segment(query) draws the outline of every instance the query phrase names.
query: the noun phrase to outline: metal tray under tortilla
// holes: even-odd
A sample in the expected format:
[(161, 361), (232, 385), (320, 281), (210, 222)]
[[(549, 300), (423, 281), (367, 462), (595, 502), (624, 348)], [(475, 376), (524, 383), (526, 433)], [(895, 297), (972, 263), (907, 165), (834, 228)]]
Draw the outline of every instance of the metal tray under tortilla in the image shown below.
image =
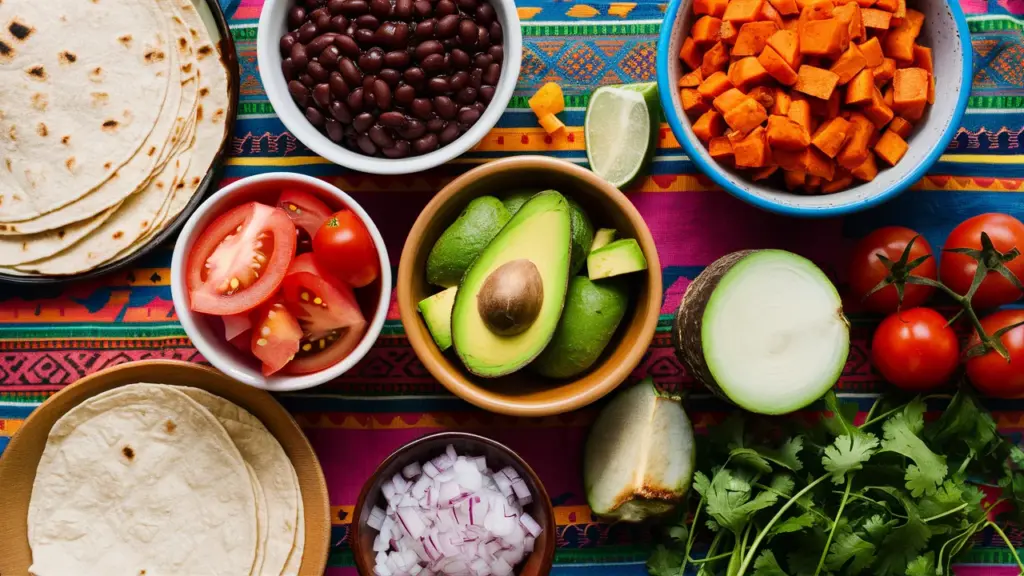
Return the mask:
[(233, 134), (237, 117), (240, 86), (240, 74), (236, 49), (226, 18), (218, 0), (192, 0), (213, 39), (217, 41), (223, 63), (228, 75), (228, 99), (227, 116), (223, 138), (209, 170), (192, 198), (179, 215), (171, 221), (162, 231), (131, 253), (117, 260), (108, 262), (88, 271), (67, 275), (16, 275), (0, 273), (0, 283), (23, 284), (57, 284), (96, 278), (130, 266), (176, 235), (180, 229), (220, 178), (227, 152), (228, 142)]
[(51, 428), (60, 417), (88, 398), (117, 387), (140, 382), (190, 386), (202, 389), (233, 402), (256, 416), (278, 440), (291, 461), (298, 477), (305, 518), (305, 546), (299, 574), (303, 576), (320, 576), (325, 572), (330, 544), (331, 518), (326, 482), (318, 460), (310, 444), (293, 418), (270, 394), (237, 382), (210, 368), (178, 361), (149, 360), (124, 364), (92, 374), (56, 393), (31, 414), (17, 432), (0, 458), (0, 575), (27, 574), (31, 561), (26, 519), (36, 470)]

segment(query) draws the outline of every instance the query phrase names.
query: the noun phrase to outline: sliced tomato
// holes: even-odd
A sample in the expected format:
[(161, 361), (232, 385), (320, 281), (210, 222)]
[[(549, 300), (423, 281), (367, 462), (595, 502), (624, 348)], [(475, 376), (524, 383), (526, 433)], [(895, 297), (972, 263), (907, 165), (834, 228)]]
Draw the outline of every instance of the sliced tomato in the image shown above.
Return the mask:
[(228, 340), (230, 344), (239, 350), (247, 354), (251, 354), (251, 339), (252, 332), (251, 328), (238, 334), (233, 338)]
[(276, 300), (262, 307), (256, 314), (253, 331), (251, 337), (251, 353), (263, 363), (262, 370), (263, 374), (269, 376), (280, 370), (294, 358), (299, 348), (302, 332), (298, 322), (280, 300)]
[(252, 202), (235, 208), (220, 216), (200, 234), (188, 260), (186, 278), (192, 311), (222, 316), (238, 314), (251, 310), (267, 301), (277, 291), (294, 256), (296, 243), (295, 226), (283, 210)]
[(284, 370), (288, 373), (297, 374), (315, 372), (333, 365), (348, 355), (361, 339), (366, 327), (366, 322), (351, 287), (336, 278), (322, 274), (316, 264), (312, 254), (306, 253), (296, 257), (282, 285), (282, 297), (285, 304), (297, 319), (302, 330), (302, 337), (299, 350), (295, 358)]
[(232, 341), (238, 336), (252, 329), (252, 322), (249, 313), (241, 313), (232, 315), (222, 316), (221, 319), (224, 323), (225, 335), (225, 340)]
[(328, 218), (332, 212), (330, 208), (313, 194), (295, 189), (285, 189), (281, 194), (278, 201), (278, 206), (287, 213), (297, 227), (302, 229), (312, 238), (320, 227)]
[(349, 210), (341, 210), (328, 218), (313, 237), (313, 253), (325, 272), (356, 288), (366, 287), (380, 276), (380, 260), (372, 237), (358, 215)]

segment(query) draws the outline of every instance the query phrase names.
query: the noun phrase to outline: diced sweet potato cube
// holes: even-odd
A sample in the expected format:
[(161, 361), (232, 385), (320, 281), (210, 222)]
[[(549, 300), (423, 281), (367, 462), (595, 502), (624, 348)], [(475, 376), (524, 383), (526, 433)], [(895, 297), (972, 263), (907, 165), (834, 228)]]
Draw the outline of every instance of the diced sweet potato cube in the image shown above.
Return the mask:
[(876, 0), (874, 7), (883, 10), (894, 13), (898, 6), (898, 0)]
[(855, 178), (865, 181), (871, 181), (877, 176), (878, 170), (874, 154), (868, 154), (867, 158), (857, 167), (850, 171)]
[(874, 76), (873, 72), (870, 68), (865, 68), (858, 73), (848, 84), (846, 91), (845, 103), (855, 105), (864, 104), (870, 102), (873, 93), (875, 89)]
[(838, 85), (844, 85), (851, 81), (866, 65), (866, 60), (856, 44), (851, 44), (847, 51), (841, 57), (835, 61), (830, 70), (839, 76)]
[(756, 20), (761, 11), (761, 6), (764, 0), (730, 0), (722, 18), (727, 21), (740, 22), (752, 22)]
[(756, 86), (748, 92), (748, 96), (760, 104), (767, 110), (773, 109), (774, 104), (774, 97), (775, 91), (771, 87), (763, 86)]
[(845, 51), (849, 43), (849, 34), (847, 25), (835, 17), (822, 20), (814, 20), (805, 22), (800, 30), (799, 39), (800, 52), (805, 55), (820, 56), (831, 58), (837, 58)]
[(780, 87), (775, 89), (774, 98), (774, 105), (770, 113), (783, 116), (788, 116), (789, 111), (792, 100), (787, 90)]
[(780, 14), (768, 0), (762, 4), (762, 8), (759, 17), (759, 21), (768, 21), (776, 24), (776, 28), (780, 28), (784, 23), (783, 17)]
[(693, 132), (701, 141), (706, 143), (715, 137), (721, 136), (724, 132), (724, 123), (721, 114), (715, 110), (709, 110), (703, 114), (693, 123), (692, 128)]
[(756, 56), (761, 53), (766, 44), (768, 39), (778, 30), (778, 26), (774, 22), (766, 21), (753, 22), (745, 23), (740, 27), (738, 36), (731, 52), (731, 56)]
[(813, 97), (808, 97), (807, 100), (810, 105), (812, 116), (818, 117), (827, 120), (835, 117), (839, 115), (841, 104), (841, 90), (838, 89), (833, 91), (828, 100), (823, 100)]
[(684, 39), (679, 56), (681, 61), (687, 65), (691, 69), (697, 69), (701, 68), (702, 62), (702, 57), (696, 43), (690, 36)]
[(772, 176), (778, 170), (779, 166), (776, 164), (769, 164), (769, 165), (759, 169), (755, 170), (751, 175), (752, 181), (757, 181), (766, 179)]
[(733, 151), (731, 142), (727, 137), (723, 136), (711, 138), (708, 147), (709, 153), (711, 157), (720, 162), (725, 161), (731, 162), (733, 157)]
[(703, 98), (708, 100), (712, 100), (726, 91), (733, 87), (729, 80), (725, 72), (716, 72), (705, 79), (697, 89)]
[(681, 77), (678, 84), (678, 87), (683, 88), (692, 88), (697, 87), (703, 82), (703, 76), (700, 69), (697, 68)]
[(888, 86), (883, 94), (883, 101), (888, 107), (892, 108), (894, 100), (893, 94), (893, 90), (892, 85)]
[(904, 113), (909, 112), (908, 117), (920, 117), (927, 102), (930, 75), (924, 68), (905, 68), (896, 70), (893, 81), (893, 110), (898, 113)]
[(750, 97), (737, 89), (732, 87), (713, 99), (713, 106), (724, 116), (725, 112), (740, 105), (742, 101)]
[(850, 132), (850, 123), (846, 120), (840, 117), (835, 117), (823, 123), (815, 133), (811, 141), (814, 146), (830, 158), (834, 158), (838, 154), (846, 140)]
[(831, 181), (825, 182), (822, 183), (820, 191), (823, 194), (830, 194), (844, 190), (850, 186), (853, 182), (853, 177), (848, 174), (841, 175), (836, 174)]
[(873, 6), (875, 2), (875, 0), (856, 0), (857, 4), (863, 9), (865, 8), (869, 8)]
[(884, 101), (880, 92), (876, 88), (873, 93), (871, 102), (862, 109), (864, 115), (868, 117), (877, 129), (881, 129), (892, 120), (894, 115), (893, 111)]
[(789, 19), (785, 20), (782, 29), (796, 33), (799, 31), (800, 23), (798, 19), (794, 18)]
[(758, 60), (766, 71), (781, 84), (789, 86), (795, 84), (797, 80), (797, 74), (781, 56), (771, 46), (765, 46), (758, 59)]
[(805, 127), (787, 117), (773, 115), (768, 117), (766, 134), (769, 145), (773, 151), (782, 150), (798, 151), (806, 148), (810, 143), (810, 135)]
[(807, 100), (800, 99), (802, 100), (793, 99), (790, 105), (788, 113), (788, 117), (806, 128), (810, 133), (812, 124), (810, 104)]
[(839, 76), (833, 72), (805, 64), (801, 66), (798, 72), (798, 78), (794, 88), (796, 91), (825, 100), (830, 98), (839, 80)]
[(873, 69), (874, 79), (876, 86), (882, 87), (893, 78), (896, 70), (896, 62), (891, 58), (883, 58), (883, 63)]
[(719, 34), (720, 36), (720, 40), (724, 43), (731, 46), (735, 43), (738, 37), (738, 27), (732, 22), (723, 22), (721, 26)]
[(850, 124), (848, 136), (843, 148), (835, 158), (837, 163), (848, 170), (852, 170), (861, 165), (870, 154), (869, 141), (876, 130), (872, 122), (865, 115), (858, 113), (853, 113), (849, 120)]
[(931, 48), (915, 45), (914, 52), (914, 61), (915, 65), (929, 72), (929, 83), (927, 100), (928, 104), (934, 104), (935, 98), (935, 80), (934, 67)]
[(768, 0), (772, 5), (781, 15), (786, 16), (794, 15), (798, 14), (800, 10), (797, 4), (796, 0)]
[(719, 41), (719, 34), (722, 23), (722, 19), (715, 17), (706, 15), (699, 18), (691, 27), (691, 35), (698, 46), (704, 46), (712, 44)]
[(792, 150), (776, 149), (772, 150), (772, 161), (778, 165), (785, 171), (804, 171), (807, 160), (807, 148), (796, 151)]
[(694, 0), (693, 7), (694, 14), (699, 15), (708, 15), (720, 18), (723, 16), (730, 0)]
[(729, 67), (728, 76), (730, 82), (736, 87), (742, 90), (752, 86), (766, 82), (770, 77), (768, 73), (760, 63), (756, 57), (749, 56), (741, 59), (735, 62)]
[(790, 30), (779, 30), (770, 36), (767, 41), (767, 45), (780, 55), (789, 66), (795, 70), (798, 68), (801, 62), (801, 54), (799, 47), (798, 34)]
[(797, 0), (798, 7), (800, 8), (800, 13), (799, 18), (800, 22), (805, 22), (813, 20), (821, 20), (831, 18), (835, 5), (831, 0)]
[(892, 166), (899, 162), (907, 151), (908, 145), (905, 140), (895, 133), (891, 131), (887, 130), (874, 146), (875, 154), (884, 162)]
[(860, 7), (854, 2), (835, 7), (833, 11), (833, 16), (847, 24), (850, 40), (858, 40), (864, 37), (864, 29), (862, 20)]
[(826, 180), (830, 180), (834, 177), (835, 169), (835, 163), (832, 158), (826, 156), (816, 149), (812, 147), (807, 149), (806, 154), (806, 172), (810, 175), (817, 176)]
[(907, 11), (906, 0), (898, 0), (896, 12), (895, 10), (894, 14), (894, 18), (898, 18), (902, 19), (907, 17)]
[(737, 106), (729, 110), (721, 112), (726, 122), (731, 128), (744, 134), (748, 133), (761, 125), (768, 117), (767, 111), (758, 103), (750, 97), (745, 97)]
[(743, 140), (733, 144), (733, 148), (736, 167), (756, 168), (760, 168), (768, 165), (770, 155), (768, 145), (766, 141), (765, 129), (761, 126), (756, 126)]
[(728, 50), (722, 42), (717, 42), (704, 54), (702, 63), (700, 67), (703, 75), (705, 78), (710, 76), (716, 72), (724, 70), (729, 62)]
[(736, 130), (729, 130), (725, 136), (733, 147), (745, 138), (746, 134), (740, 131)]
[(795, 190), (799, 187), (803, 186), (806, 180), (806, 173), (798, 170), (789, 170), (784, 172), (784, 181), (787, 189), (791, 191)]
[(815, 194), (819, 192), (819, 189), (823, 180), (820, 176), (808, 174), (807, 173), (804, 189), (807, 193)]
[(884, 56), (881, 45), (877, 37), (873, 37), (858, 46), (865, 58), (867, 67), (873, 68), (878, 66), (883, 63)]
[(861, 11), (863, 27), (868, 28), (884, 30), (889, 29), (892, 16), (893, 15), (889, 12), (872, 8), (863, 8)]
[(708, 105), (701, 95), (696, 89), (688, 88), (684, 88), (680, 90), (680, 96), (684, 112), (691, 118), (697, 117), (701, 115), (709, 109)]
[(913, 129), (913, 125), (909, 121), (902, 117), (896, 116), (890, 123), (888, 129), (898, 135), (905, 140), (908, 138)]
[(914, 48), (916, 40), (919, 35), (925, 19), (924, 15), (916, 10), (908, 9), (906, 16), (901, 23), (886, 34), (883, 43), (883, 51), (888, 57), (903, 61), (914, 61)]

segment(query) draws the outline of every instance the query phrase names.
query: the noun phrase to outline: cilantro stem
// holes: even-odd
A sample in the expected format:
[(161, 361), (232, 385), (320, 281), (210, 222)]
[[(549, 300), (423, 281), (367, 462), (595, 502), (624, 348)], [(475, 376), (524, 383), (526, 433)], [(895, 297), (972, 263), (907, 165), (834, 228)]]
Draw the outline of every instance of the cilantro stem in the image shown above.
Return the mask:
[(813, 481), (790, 498), (776, 513), (764, 528), (759, 533), (746, 554), (738, 572), (737, 576), (743, 576), (752, 562), (759, 546), (761, 542), (767, 535), (772, 527), (793, 504), (798, 499), (810, 491), (820, 483), (831, 477), (831, 473), (826, 473)]
[[(807, 512), (817, 516), (831, 527), (832, 525), (832, 519), (826, 516), (811, 506), (797, 500), (796, 504)], [(754, 486), (773, 493), (784, 498), (788, 498), (790, 496), (767, 485), (759, 483), (755, 483)]]
[(728, 553), (719, 554), (715, 556), (698, 559), (690, 559), (690, 563), (695, 564), (701, 564), (714, 561), (720, 560), (731, 556), (732, 552)]
[(704, 504), (704, 498), (702, 495), (698, 502), (698, 503), (691, 525), (688, 537), (682, 564), (678, 573), (679, 576), (683, 576), (690, 560), (690, 554), (694, 541), (696, 532), (699, 526), (699, 517)]
[[(707, 552), (707, 556), (714, 556), (721, 541), (721, 540), (725, 533), (725, 530), (719, 530), (713, 539)], [(705, 569), (708, 564), (701, 564), (697, 576), (708, 574)], [(731, 556), (731, 553), (727, 554)]]
[[(891, 515), (903, 519), (907, 519), (907, 515), (900, 514), (892, 510), (887, 504), (859, 494), (851, 493), (850, 496), (851, 499), (862, 500), (881, 508)], [(838, 491), (833, 491), (833, 493), (837, 494), (841, 493)]]
[(862, 428), (867, 425), (867, 423), (871, 421), (872, 416), (876, 409), (882, 402), (882, 398), (880, 395), (872, 404), (865, 418), (865, 423), (858, 428)]
[(1024, 573), (1024, 565), (1017, 553), (1015, 547), (1000, 527), (992, 521), (988, 521), (985, 526), (991, 527), (1004, 541), (1011, 553), (1019, 569)]
[(839, 521), (842, 516), (845, 507), (849, 499), (852, 483), (853, 474), (847, 474), (847, 478), (845, 490), (835, 520), (827, 538), (814, 574), (814, 576), (818, 576), (823, 567)]
[(968, 507), (970, 503), (964, 503), (955, 508), (928, 518), (920, 520), (924, 523), (927, 523), (955, 513), (960, 511)]

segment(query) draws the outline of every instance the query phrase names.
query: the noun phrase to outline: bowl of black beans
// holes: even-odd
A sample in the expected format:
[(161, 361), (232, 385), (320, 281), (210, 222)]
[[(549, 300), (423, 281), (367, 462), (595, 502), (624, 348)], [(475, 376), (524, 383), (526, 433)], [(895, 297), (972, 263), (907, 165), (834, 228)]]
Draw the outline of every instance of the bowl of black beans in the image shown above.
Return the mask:
[(423, 171), (445, 163), (476, 145), (497, 122), (512, 96), (519, 73), (522, 50), (522, 37), (514, 0), (266, 0), (260, 19), (257, 38), (258, 65), (267, 95), (285, 126), (310, 149), (335, 163), (358, 171), (380, 174), (402, 174)]

